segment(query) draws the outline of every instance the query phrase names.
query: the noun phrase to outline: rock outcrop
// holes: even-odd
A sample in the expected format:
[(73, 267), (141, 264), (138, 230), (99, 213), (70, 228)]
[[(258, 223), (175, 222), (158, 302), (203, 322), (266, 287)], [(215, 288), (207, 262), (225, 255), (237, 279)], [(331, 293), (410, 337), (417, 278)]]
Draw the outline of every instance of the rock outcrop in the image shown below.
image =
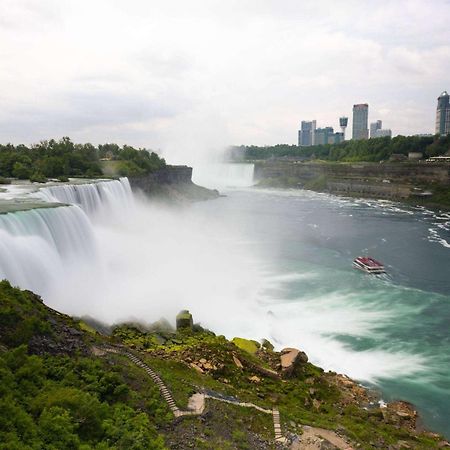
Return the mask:
[(286, 348), (281, 351), (280, 361), (281, 369), (281, 374), (283, 378), (288, 378), (292, 376), (296, 368), (299, 364), (308, 362), (308, 358), (306, 354), (298, 349), (292, 348)]
[(193, 326), (193, 320), (192, 316), (189, 312), (188, 310), (182, 310), (176, 317), (176, 327), (177, 331), (181, 330), (182, 329), (188, 329), (192, 330)]
[(211, 190), (197, 185), (192, 182), (192, 168), (187, 166), (171, 166), (169, 165), (165, 167), (147, 175), (135, 177), (129, 177), (130, 184), (133, 191), (139, 191), (152, 198), (160, 198), (174, 202), (195, 201), (207, 200), (217, 198), (220, 193), (216, 190)]

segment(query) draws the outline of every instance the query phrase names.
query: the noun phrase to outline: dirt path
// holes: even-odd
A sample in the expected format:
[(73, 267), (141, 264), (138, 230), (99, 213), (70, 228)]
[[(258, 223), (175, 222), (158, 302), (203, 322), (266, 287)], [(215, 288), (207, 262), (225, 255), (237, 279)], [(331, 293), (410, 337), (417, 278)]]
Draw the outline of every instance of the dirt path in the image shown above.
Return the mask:
[(353, 450), (353, 448), (343, 439), (334, 432), (330, 430), (307, 426), (303, 426), (303, 433), (296, 442), (292, 443), (291, 450), (319, 450), (325, 448), (323, 446), (325, 440), (340, 450)]

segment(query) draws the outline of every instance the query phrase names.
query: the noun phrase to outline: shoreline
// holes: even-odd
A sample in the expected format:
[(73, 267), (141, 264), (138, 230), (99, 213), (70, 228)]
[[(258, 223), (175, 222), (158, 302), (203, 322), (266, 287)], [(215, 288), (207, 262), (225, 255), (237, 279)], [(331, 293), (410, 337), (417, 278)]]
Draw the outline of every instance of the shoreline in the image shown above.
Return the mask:
[(308, 162), (284, 161), (276, 160), (272, 161), (255, 161), (255, 181), (259, 186), (297, 189), (301, 188), (343, 196), (397, 201), (440, 209), (446, 211), (450, 210), (450, 165), (445, 163), (434, 164), (418, 163), (342, 163)]

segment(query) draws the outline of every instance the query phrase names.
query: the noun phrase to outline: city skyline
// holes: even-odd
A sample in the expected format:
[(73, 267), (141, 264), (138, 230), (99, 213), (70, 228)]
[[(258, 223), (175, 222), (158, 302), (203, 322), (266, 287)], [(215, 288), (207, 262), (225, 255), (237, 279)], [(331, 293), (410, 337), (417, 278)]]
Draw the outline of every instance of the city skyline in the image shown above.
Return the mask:
[[(299, 2), (288, 0), (281, 5), (274, 0), (229, 1), (225, 4), (217, 0), (184, 2), (175, 0), (169, 4), (158, 0), (130, 0), (125, 6), (122, 2), (101, 0), (95, 1), (42, 0), (38, 3), (25, 0), (2, 0), (3, 11), (0, 21), (0, 52), (5, 63), (0, 71), (0, 142), (31, 143), (44, 139), (68, 136), (79, 142), (117, 142), (163, 150), (163, 154), (175, 161), (188, 161), (185, 156), (211, 152), (231, 144), (256, 144), (295, 143), (299, 118), (319, 118), (324, 126), (332, 125), (337, 131), (340, 115), (350, 116), (351, 104), (362, 102), (370, 104), (370, 117), (383, 120), (397, 134), (435, 133), (436, 97), (448, 87), (450, 68), (450, 2), (435, 0), (432, 8), (423, 0), (390, 2), (386, 0), (361, 2), (350, 0), (343, 5), (324, 0)], [(352, 119), (345, 133), (352, 135)]]

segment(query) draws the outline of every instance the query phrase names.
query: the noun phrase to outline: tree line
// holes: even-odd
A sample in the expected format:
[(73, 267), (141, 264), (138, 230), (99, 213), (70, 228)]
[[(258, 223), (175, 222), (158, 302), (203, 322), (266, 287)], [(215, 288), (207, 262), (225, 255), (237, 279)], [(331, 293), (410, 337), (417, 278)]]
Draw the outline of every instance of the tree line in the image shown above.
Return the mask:
[(68, 177), (83, 177), (94, 178), (102, 175), (101, 161), (105, 159), (116, 161), (118, 174), (122, 176), (144, 175), (165, 166), (165, 160), (161, 158), (154, 152), (143, 149), (137, 149), (127, 145), (120, 146), (116, 144), (110, 143), (95, 146), (89, 143), (81, 144), (75, 144), (67, 136), (58, 141), (53, 139), (29, 146), (8, 144), (0, 146), (0, 177), (4, 179), (12, 178), (27, 179), (33, 181), (44, 182), (49, 178), (59, 179), (66, 182)]
[(286, 157), (295, 157), (307, 159), (317, 159), (333, 161), (349, 162), (366, 161), (376, 162), (387, 160), (393, 155), (399, 154), (407, 156), (409, 152), (420, 152), (426, 157), (443, 155), (450, 150), (450, 135), (445, 136), (406, 136), (386, 137), (364, 140), (350, 140), (336, 145), (318, 145), (306, 147), (301, 147), (296, 145), (280, 144), (272, 146), (236, 146), (230, 148), (228, 156), (234, 160), (259, 160)]

